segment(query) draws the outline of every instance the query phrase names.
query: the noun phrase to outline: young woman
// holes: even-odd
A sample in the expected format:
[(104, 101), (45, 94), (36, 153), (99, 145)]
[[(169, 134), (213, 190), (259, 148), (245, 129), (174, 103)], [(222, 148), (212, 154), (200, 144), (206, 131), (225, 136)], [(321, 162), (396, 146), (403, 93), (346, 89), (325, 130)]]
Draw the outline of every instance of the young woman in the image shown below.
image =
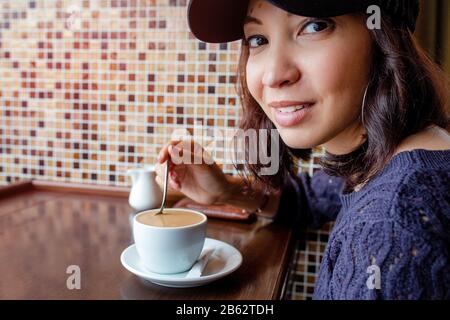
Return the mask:
[[(296, 214), (302, 222), (318, 228), (326, 221), (336, 221), (319, 270), (314, 295), (315, 299), (450, 299), (450, 144), (448, 106), (448, 79), (417, 44), (412, 35), (419, 10), (418, 0), (374, 1), (379, 7), (380, 28), (369, 28), (369, 20), (378, 18), (366, 12), (372, 1), (320, 0), (315, 1), (251, 0), (192, 0), (189, 6), (189, 25), (195, 36), (204, 42), (226, 42), (242, 39), (238, 87), (243, 109), (242, 129), (277, 129), (280, 136), (280, 170), (273, 176), (259, 175), (260, 164), (247, 164), (256, 181), (251, 186), (252, 192), (247, 191), (248, 186), (223, 174), (216, 164), (171, 164), (169, 185), (199, 203), (227, 203), (251, 210), (259, 209), (262, 215), (275, 217), (278, 212)], [(295, 175), (296, 158), (307, 160), (315, 146), (323, 146), (327, 153), (321, 160), (323, 168), (311, 177), (306, 173)], [(181, 150), (188, 152), (189, 144), (172, 141), (159, 152), (157, 181), (161, 183), (163, 163)]]

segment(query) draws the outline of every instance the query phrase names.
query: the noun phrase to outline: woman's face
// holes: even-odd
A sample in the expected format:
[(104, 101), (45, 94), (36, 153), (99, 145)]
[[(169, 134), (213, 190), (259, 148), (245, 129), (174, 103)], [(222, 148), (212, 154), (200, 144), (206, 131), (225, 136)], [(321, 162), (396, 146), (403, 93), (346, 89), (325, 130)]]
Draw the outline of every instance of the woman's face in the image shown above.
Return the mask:
[(249, 55), (246, 67), (247, 86), (251, 94), (277, 128), (283, 141), (291, 148), (304, 149), (322, 145), (330, 152), (336, 154), (348, 153), (361, 144), (364, 131), (360, 121), (360, 114), (363, 97), (368, 81), (372, 56), (372, 40), (363, 15), (350, 15), (321, 19), (309, 18), (290, 14), (264, 0), (251, 0), (247, 15), (258, 20), (246, 19), (244, 26), (245, 39), (248, 41)]

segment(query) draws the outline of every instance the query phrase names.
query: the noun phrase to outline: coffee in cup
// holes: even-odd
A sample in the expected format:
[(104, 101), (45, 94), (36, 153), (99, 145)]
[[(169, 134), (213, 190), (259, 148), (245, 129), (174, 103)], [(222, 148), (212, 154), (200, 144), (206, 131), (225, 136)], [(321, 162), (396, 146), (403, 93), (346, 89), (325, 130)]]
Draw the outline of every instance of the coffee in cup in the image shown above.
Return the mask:
[(140, 223), (151, 226), (160, 227), (182, 227), (196, 224), (201, 222), (204, 218), (203, 216), (198, 214), (183, 210), (169, 210), (165, 209), (163, 214), (155, 214), (158, 212), (147, 212), (140, 215), (136, 218)]
[(160, 209), (149, 210), (139, 213), (134, 217), (133, 224), (133, 234), (137, 251), (141, 260), (143, 267), (152, 272), (163, 274), (171, 274), (184, 272), (190, 269), (195, 262), (199, 257), (203, 248), (206, 236), (207, 217), (203, 214), (197, 211), (186, 209), (176, 208), (165, 208), (162, 214), (155, 215)]

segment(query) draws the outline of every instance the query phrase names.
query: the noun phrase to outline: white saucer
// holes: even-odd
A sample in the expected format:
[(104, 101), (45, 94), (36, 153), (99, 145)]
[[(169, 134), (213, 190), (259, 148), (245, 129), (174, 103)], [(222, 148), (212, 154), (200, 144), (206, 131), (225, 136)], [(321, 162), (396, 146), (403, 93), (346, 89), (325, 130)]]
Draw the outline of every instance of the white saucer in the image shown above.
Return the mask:
[(181, 273), (168, 275), (155, 273), (146, 270), (142, 265), (136, 249), (135, 244), (131, 245), (122, 252), (120, 260), (123, 266), (132, 273), (144, 279), (156, 284), (163, 286), (181, 288), (194, 287), (204, 285), (223, 277), (235, 271), (242, 263), (242, 255), (236, 248), (224, 242), (206, 237), (204, 248), (209, 248), (214, 247), (215, 249), (202, 275), (198, 277), (186, 278), (188, 271)]

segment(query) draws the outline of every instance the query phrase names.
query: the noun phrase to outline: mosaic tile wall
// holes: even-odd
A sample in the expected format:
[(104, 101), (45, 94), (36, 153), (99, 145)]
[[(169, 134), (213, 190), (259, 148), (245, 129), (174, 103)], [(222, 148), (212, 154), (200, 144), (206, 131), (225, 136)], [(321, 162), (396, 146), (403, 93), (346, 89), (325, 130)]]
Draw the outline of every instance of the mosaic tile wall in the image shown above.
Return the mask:
[[(0, 186), (19, 180), (34, 178), (46, 180), (127, 186), (131, 183), (125, 173), (126, 169), (144, 163), (154, 163), (156, 154), (175, 129), (187, 128), (193, 133), (197, 126), (203, 125), (207, 128), (200, 134), (206, 139), (214, 135), (213, 129), (236, 129), (239, 113), (239, 108), (234, 86), (239, 43), (223, 44), (205, 44), (195, 39), (188, 30), (186, 20), (187, 0), (1, 0), (0, 8)], [(316, 272), (328, 237), (330, 226), (319, 232), (308, 231), (305, 240), (300, 243), (287, 290), (287, 299), (306, 299), (312, 296)], [(310, 163), (303, 163), (301, 168), (312, 174), (317, 168), (317, 157), (322, 154), (317, 149)], [(212, 153), (219, 162), (225, 151), (218, 145)], [(233, 172), (232, 166), (225, 166), (225, 171)]]
[[(176, 128), (188, 128), (193, 132), (196, 126), (204, 125), (210, 128), (236, 127), (238, 115), (234, 86), (239, 43), (214, 45), (199, 42), (188, 32), (185, 14), (187, 1), (161, 0), (102, 0), (94, 1), (58, 0), (0, 1), (0, 110), (1, 114), (0, 133), (0, 183), (4, 184), (15, 180), (35, 177), (39, 179), (103, 184), (126, 185), (130, 182), (125, 175), (126, 168), (140, 163), (153, 163), (157, 152)], [(211, 131), (202, 133), (211, 136)]]

